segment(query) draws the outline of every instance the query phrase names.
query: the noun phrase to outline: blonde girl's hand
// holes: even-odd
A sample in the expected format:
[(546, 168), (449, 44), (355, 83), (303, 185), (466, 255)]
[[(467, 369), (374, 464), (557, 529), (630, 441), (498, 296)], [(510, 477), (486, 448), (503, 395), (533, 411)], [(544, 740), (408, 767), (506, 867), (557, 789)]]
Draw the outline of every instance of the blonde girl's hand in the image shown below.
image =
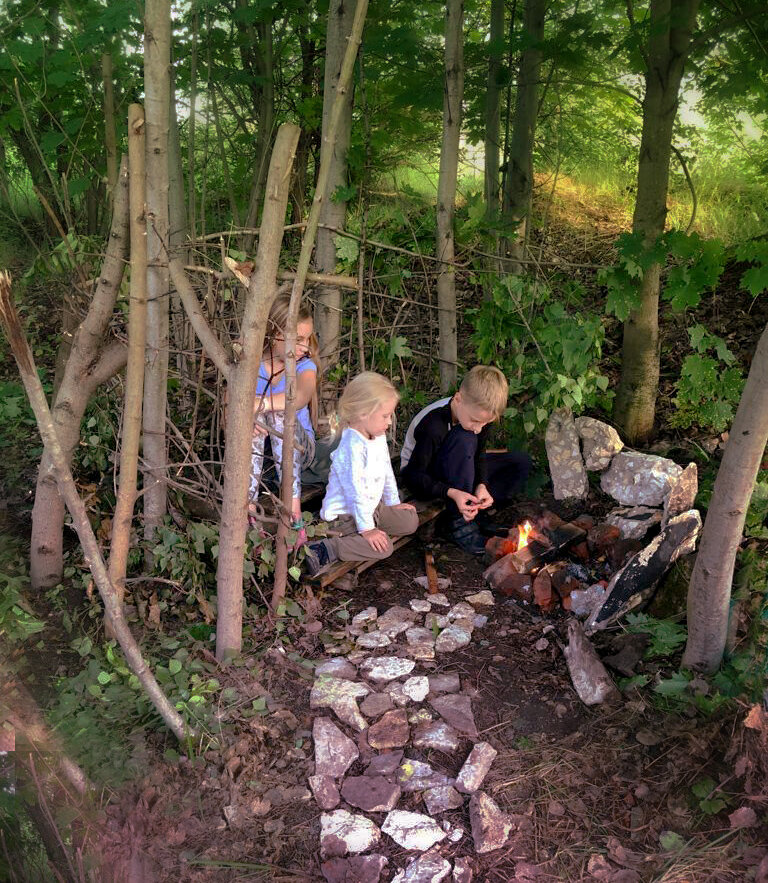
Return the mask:
[(361, 536), (364, 537), (369, 544), (375, 551), (382, 552), (386, 551), (388, 547), (388, 537), (386, 533), (377, 528), (361, 531)]

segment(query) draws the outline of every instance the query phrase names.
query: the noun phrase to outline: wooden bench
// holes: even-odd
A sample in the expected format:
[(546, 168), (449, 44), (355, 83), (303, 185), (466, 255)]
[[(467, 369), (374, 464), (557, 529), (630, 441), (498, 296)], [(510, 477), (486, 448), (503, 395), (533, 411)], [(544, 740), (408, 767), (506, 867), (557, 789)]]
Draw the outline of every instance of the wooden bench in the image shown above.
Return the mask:
[[(383, 559), (363, 561), (339, 561), (330, 568), (309, 580), (322, 588), (330, 585), (341, 577), (351, 572), (357, 575), (363, 572)], [(411, 502), (416, 508), (419, 518), (419, 528), (435, 519), (443, 510), (443, 504), (435, 501), (427, 502), (403, 499), (404, 502)], [(394, 551), (400, 549), (418, 535), (415, 533), (410, 535), (400, 537), (396, 539), (393, 545)], [(401, 493), (402, 497), (406, 498), (407, 494)]]

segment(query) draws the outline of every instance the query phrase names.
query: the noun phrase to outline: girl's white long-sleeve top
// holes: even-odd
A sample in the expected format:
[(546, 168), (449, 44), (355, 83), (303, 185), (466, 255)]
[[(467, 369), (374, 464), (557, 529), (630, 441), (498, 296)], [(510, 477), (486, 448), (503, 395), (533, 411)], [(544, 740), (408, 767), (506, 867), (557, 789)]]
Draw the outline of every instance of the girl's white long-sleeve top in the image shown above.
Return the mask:
[(332, 460), (328, 484), (321, 509), (321, 519), (329, 521), (341, 515), (351, 515), (354, 519), (359, 532), (375, 528), (373, 513), (380, 501), (387, 505), (398, 505), (400, 498), (392, 467), (385, 435), (370, 440), (353, 428), (345, 427), (337, 450), (331, 454)]

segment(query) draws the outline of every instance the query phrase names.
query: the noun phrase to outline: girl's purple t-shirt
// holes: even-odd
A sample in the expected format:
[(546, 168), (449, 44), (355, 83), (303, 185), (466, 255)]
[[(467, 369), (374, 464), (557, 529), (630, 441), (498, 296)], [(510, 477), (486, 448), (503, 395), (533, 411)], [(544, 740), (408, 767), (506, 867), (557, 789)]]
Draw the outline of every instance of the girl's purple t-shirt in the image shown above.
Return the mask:
[[(258, 396), (269, 392), (276, 394), (285, 392), (285, 371), (270, 383), (270, 367), (263, 361), (260, 366), (256, 392)], [(308, 406), (305, 406), (297, 411), (297, 419), (309, 435), (314, 435), (314, 430), (312, 425)], [(297, 376), (307, 370), (312, 370), (317, 374), (318, 370), (317, 366), (311, 358), (305, 356), (297, 362)]]

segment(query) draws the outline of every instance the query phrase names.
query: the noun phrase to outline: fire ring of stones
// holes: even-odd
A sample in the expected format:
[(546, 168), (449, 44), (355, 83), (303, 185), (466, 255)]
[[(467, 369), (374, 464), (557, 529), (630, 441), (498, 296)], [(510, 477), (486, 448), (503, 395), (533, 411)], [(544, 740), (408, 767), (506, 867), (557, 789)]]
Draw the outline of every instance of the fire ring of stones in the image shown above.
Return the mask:
[[(389, 860), (376, 850), (388, 838), (412, 855), (405, 867), (396, 871), (392, 883), (437, 883), (448, 878), (461, 883), (472, 881), (472, 853), (483, 854), (504, 847), (516, 823), (481, 788), (498, 752), (487, 742), (479, 741), (470, 696), (463, 692), (458, 674), (430, 675), (419, 670), (419, 662), (430, 661), (470, 643), (474, 629), (484, 627), (488, 618), (476, 610), (494, 605), (493, 594), (485, 590), (452, 605), (443, 594), (412, 600), (409, 607), (393, 606), (380, 616), (372, 606), (353, 617), (349, 630), (359, 649), (318, 664), (310, 698), (311, 707), (320, 712), (313, 725), (315, 771), (308, 783), (321, 811), (321, 870), (328, 883), (351, 880), (378, 883)], [(463, 755), (461, 768), (455, 777), (418, 758), (425, 748), (451, 755)], [(471, 844), (468, 854), (448, 861), (441, 853), (441, 845), (461, 843)], [(465, 807), (468, 830), (440, 817), (443, 813)], [(411, 808), (417, 794), (424, 811), (399, 808), (404, 794)], [(370, 655), (368, 648), (385, 648), (387, 656)], [(348, 774), (355, 763), (360, 774)]]

